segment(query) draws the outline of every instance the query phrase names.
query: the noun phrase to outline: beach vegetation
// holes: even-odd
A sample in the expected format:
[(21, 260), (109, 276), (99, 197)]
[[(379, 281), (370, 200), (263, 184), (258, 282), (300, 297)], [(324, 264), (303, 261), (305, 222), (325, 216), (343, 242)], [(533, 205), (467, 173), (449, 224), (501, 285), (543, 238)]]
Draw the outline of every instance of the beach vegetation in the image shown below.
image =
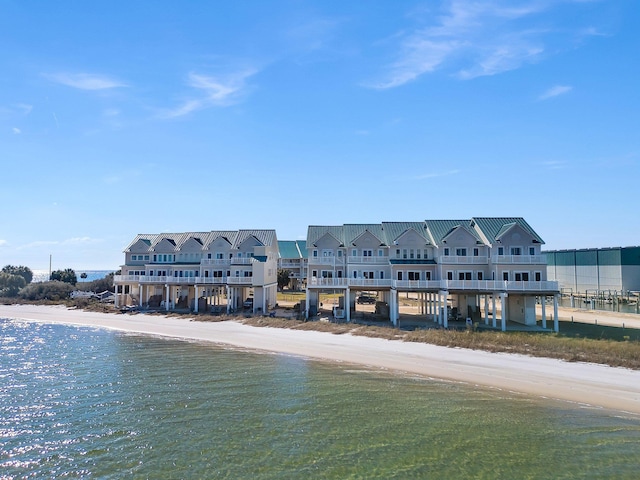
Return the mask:
[(77, 277), (75, 272), (72, 268), (68, 268), (64, 270), (57, 270), (52, 272), (50, 276), (50, 281), (59, 281), (74, 285), (77, 283)]
[(15, 274), (5, 272), (3, 268), (3, 270), (0, 274), (0, 296), (5, 297), (16, 297), (21, 289), (26, 286), (26, 282), (23, 276)]
[(7, 265), (2, 268), (1, 273), (5, 273), (8, 274), (21, 276), (25, 280), (25, 284), (31, 283), (33, 279), (33, 274), (32, 270), (28, 267), (24, 266), (19, 266)]
[(97, 279), (89, 282), (83, 282), (78, 285), (78, 288), (83, 291), (88, 291), (98, 293), (109, 291), (114, 292), (114, 285), (113, 281), (114, 273), (108, 273), (105, 277), (101, 279)]
[(290, 285), (290, 271), (285, 269), (279, 269), (277, 272), (277, 281), (278, 289), (281, 291)]
[(57, 280), (52, 280), (54, 281), (31, 283), (20, 290), (19, 297), (29, 301), (46, 300), (57, 302), (68, 299), (71, 292), (75, 289), (70, 283)]

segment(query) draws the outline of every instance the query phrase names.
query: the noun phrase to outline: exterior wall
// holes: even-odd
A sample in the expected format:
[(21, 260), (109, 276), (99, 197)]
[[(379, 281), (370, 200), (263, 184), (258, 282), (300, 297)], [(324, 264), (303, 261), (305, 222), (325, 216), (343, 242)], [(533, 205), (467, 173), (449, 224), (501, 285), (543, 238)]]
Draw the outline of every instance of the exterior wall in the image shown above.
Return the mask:
[(580, 250), (569, 250), (545, 252), (548, 260), (547, 273), (550, 279), (558, 281), (561, 289), (576, 292), (582, 292), (595, 290), (624, 292), (629, 291), (640, 291), (640, 247), (626, 247), (624, 248), (588, 249)]
[(511, 294), (507, 297), (508, 305), (508, 316), (509, 320), (518, 323), (525, 325), (536, 325), (536, 298), (533, 296), (527, 296)]

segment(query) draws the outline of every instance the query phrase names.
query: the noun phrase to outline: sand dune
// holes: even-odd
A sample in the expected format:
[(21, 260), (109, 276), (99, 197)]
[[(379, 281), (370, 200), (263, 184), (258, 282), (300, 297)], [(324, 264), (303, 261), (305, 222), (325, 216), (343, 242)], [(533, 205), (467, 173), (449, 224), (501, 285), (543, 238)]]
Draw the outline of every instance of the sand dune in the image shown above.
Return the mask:
[(139, 314), (110, 314), (70, 310), (62, 306), (0, 305), (0, 318), (14, 318), (40, 322), (82, 325), (148, 334), (206, 341), (248, 349), (281, 353), (328, 361), (334, 361), (364, 365), (369, 367), (467, 383), (473, 385), (480, 385), (622, 411), (640, 414), (640, 371), (582, 363), (570, 363), (558, 360), (444, 347), (320, 332), (253, 327), (231, 321), (219, 322), (196, 322), (184, 317), (169, 317)]

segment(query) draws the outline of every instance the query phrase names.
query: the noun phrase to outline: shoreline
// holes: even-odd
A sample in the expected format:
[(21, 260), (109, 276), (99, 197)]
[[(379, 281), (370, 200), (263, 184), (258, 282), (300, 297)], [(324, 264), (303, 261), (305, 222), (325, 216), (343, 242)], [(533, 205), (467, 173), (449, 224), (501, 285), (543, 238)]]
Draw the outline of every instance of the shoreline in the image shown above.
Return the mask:
[(59, 306), (25, 305), (0, 305), (0, 318), (103, 328), (127, 332), (210, 342), (216, 344), (257, 351), (292, 355), (316, 360), (360, 365), (386, 372), (418, 375), (427, 378), (455, 381), (474, 386), (494, 388), (546, 398), (571, 402), (581, 405), (614, 410), (640, 415), (640, 371), (585, 363), (576, 363), (546, 358), (445, 347), (433, 345), (328, 333), (324, 332), (255, 327), (232, 321), (216, 322), (199, 322), (186, 317), (172, 317), (91, 312)]

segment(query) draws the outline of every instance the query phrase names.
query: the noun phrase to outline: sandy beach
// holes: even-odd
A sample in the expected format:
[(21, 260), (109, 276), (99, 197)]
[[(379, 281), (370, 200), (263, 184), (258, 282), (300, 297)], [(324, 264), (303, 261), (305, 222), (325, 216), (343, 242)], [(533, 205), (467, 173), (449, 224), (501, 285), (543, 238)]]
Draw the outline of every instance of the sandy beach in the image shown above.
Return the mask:
[(583, 363), (571, 363), (558, 360), (435, 346), (431, 345), (310, 331), (252, 327), (231, 321), (219, 322), (197, 322), (185, 317), (169, 317), (139, 314), (108, 314), (69, 309), (62, 306), (0, 305), (0, 318), (20, 319), (29, 321), (70, 324), (112, 329), (123, 331), (211, 342), (238, 348), (300, 356), (318, 360), (362, 365), (368, 368), (459, 382), (572, 402), (576, 404), (640, 414), (640, 371)]

